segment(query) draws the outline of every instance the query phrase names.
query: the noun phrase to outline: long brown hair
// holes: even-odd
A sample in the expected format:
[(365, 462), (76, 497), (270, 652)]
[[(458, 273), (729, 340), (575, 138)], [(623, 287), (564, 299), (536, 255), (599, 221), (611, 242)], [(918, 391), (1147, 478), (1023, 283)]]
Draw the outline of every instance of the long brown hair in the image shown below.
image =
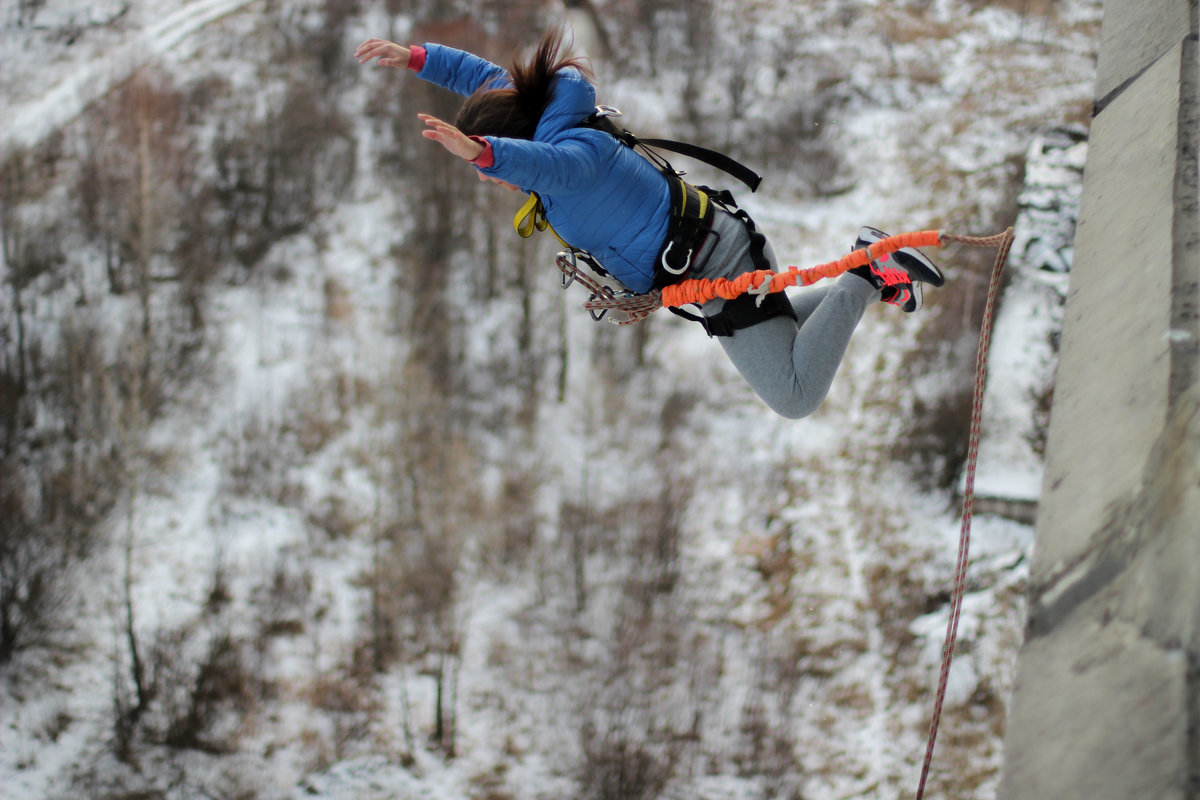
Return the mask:
[(541, 116), (552, 97), (551, 86), (556, 73), (562, 69), (572, 67), (581, 71), (588, 79), (592, 79), (592, 74), (583, 58), (563, 55), (565, 32), (561, 26), (555, 26), (543, 36), (531, 58), (527, 61), (516, 60), (509, 70), (511, 85), (486, 85), (478, 89), (467, 99), (457, 115), (455, 126), (467, 136), (491, 135), (507, 138), (532, 139)]

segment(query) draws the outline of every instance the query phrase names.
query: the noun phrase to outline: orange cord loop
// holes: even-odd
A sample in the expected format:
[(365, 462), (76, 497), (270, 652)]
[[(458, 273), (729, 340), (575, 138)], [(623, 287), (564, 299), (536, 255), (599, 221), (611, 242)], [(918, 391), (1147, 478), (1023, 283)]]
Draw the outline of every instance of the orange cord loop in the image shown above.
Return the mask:
[(781, 272), (760, 270), (741, 274), (732, 279), (689, 279), (639, 295), (627, 291), (613, 292), (576, 268), (574, 259), (558, 259), (558, 265), (565, 275), (564, 286), (576, 281), (584, 284), (592, 293), (584, 305), (598, 320), (611, 310), (614, 314), (609, 320), (621, 325), (633, 324), (646, 318), (659, 308), (701, 304), (716, 298), (733, 299), (747, 293), (757, 295), (759, 304), (767, 293), (781, 292), (791, 286), (807, 286), (826, 278), (831, 278), (905, 248), (942, 247), (951, 244), (996, 248), (1006, 252), (1012, 241), (1012, 228), (1002, 233), (983, 237), (954, 235), (932, 230), (911, 232), (885, 237), (866, 248), (855, 250), (838, 260), (805, 269), (792, 266)]
[(837, 261), (827, 263), (806, 269), (790, 267), (785, 271), (775, 272), (759, 270), (742, 274), (733, 279), (688, 279), (662, 288), (661, 300), (663, 307), (677, 307), (690, 304), (700, 304), (716, 298), (733, 299), (748, 292), (762, 295), (764, 282), (769, 284), (768, 292), (779, 292), (790, 286), (807, 286), (825, 278), (835, 277), (851, 269), (865, 265), (903, 248), (939, 247), (943, 244), (940, 231), (928, 230), (892, 235), (873, 243), (867, 248), (853, 251)]

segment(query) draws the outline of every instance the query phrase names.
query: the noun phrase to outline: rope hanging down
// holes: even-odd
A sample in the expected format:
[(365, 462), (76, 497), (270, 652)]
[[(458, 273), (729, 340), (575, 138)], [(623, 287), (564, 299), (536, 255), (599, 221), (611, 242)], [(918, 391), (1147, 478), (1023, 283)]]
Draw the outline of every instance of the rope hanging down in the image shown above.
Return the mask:
[(1011, 226), (1004, 233), (990, 237), (961, 237), (941, 236), (942, 241), (998, 248), (991, 273), (976, 357), (976, 369), (972, 403), (960, 537), (946, 636), (943, 645), (943, 658), (924, 760), (915, 800), (923, 800), (945, 697), (950, 668), (953, 657), (964, 592), (970, 540), (970, 531), (973, 512), (975, 475), (981, 430), (983, 398), (987, 372), (987, 362), (996, 302), (1003, 272), (1014, 237)]
[(959, 544), (946, 634), (942, 652), (942, 662), (916, 800), (923, 800), (943, 708), (965, 588), (974, 500), (975, 476), (981, 430), (983, 400), (987, 371), (987, 360), (999, 286), (1014, 237), (1011, 226), (1002, 233), (984, 237), (961, 236), (932, 231), (901, 234), (877, 241), (868, 248), (854, 251), (838, 261), (803, 270), (793, 267), (784, 272), (756, 271), (739, 276), (732, 281), (693, 279), (642, 295), (616, 293), (577, 269), (574, 259), (561, 255), (557, 262), (564, 273), (564, 286), (578, 280), (593, 292), (584, 306), (598, 319), (609, 310), (623, 312), (624, 316), (616, 324), (627, 325), (643, 319), (660, 307), (699, 303), (719, 297), (731, 299), (746, 293), (762, 295), (794, 285), (809, 285), (821, 279), (835, 276), (904, 247), (940, 247), (950, 244), (997, 248), (990, 278), (977, 352)]

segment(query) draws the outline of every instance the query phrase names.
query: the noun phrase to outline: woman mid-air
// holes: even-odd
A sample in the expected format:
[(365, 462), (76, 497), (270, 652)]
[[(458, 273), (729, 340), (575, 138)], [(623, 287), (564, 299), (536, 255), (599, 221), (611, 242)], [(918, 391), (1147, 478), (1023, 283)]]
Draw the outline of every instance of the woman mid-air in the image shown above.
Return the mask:
[[(633, 292), (641, 293), (689, 278), (732, 278), (755, 269), (776, 269), (774, 252), (746, 215), (665, 172), (611, 134), (584, 124), (595, 112), (595, 90), (583, 62), (563, 55), (563, 34), (555, 29), (543, 37), (533, 56), (506, 69), (471, 54), (435, 44), (407, 47), (379, 39), (366, 40), (356, 51), (358, 62), (412, 70), (418, 77), (467, 97), (453, 124), (422, 113), (423, 135), (473, 166), (480, 178), (510, 190), (537, 193), (547, 221), (563, 240), (591, 255), (609, 274)], [(765, 303), (748, 296), (731, 301), (718, 298), (701, 305), (707, 331), (716, 335), (735, 366), (766, 404), (785, 418), (800, 418), (812, 414), (824, 400), (855, 329), (869, 304), (882, 300), (910, 312), (916, 308), (913, 281), (939, 286), (945, 281), (940, 271), (918, 251), (905, 247), (884, 260), (870, 262), (821, 285), (793, 292), (767, 295)], [(862, 228), (854, 247), (865, 247), (886, 235), (873, 228)]]

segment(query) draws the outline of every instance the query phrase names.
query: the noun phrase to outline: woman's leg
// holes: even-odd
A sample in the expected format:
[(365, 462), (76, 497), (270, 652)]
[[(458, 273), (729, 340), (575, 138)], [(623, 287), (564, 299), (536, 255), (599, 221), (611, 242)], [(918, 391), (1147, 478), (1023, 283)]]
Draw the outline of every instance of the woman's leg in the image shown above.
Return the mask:
[[(867, 306), (879, 299), (879, 293), (869, 282), (855, 275), (845, 274), (833, 281), (792, 293), (789, 298), (797, 313), (798, 321), (782, 315), (737, 331), (730, 337), (718, 337), (723, 348), (738, 370), (768, 406), (784, 417), (801, 418), (814, 412), (826, 397), (852, 335)], [(749, 237), (741, 223), (730, 216), (719, 214), (714, 225), (721, 237), (697, 270), (698, 277), (731, 277), (754, 268), (749, 255)], [(718, 312), (725, 301), (713, 300), (703, 306), (703, 313), (710, 316)], [(777, 263), (768, 244), (766, 254), (772, 265)]]
[[(878, 292), (866, 281), (852, 275), (843, 275), (819, 295), (819, 301), (800, 325), (789, 317), (780, 316), (734, 332), (732, 336), (717, 338), (737, 369), (768, 406), (785, 418), (797, 419), (812, 414), (824, 401), (844, 355), (850, 339), (867, 306), (878, 300)], [(714, 301), (704, 306), (704, 312), (710, 315), (718, 310)]]
[(823, 282), (811, 286), (788, 292), (787, 296), (796, 314), (797, 324), (803, 326), (806, 321), (819, 306), (823, 299), (833, 287), (832, 282)]

